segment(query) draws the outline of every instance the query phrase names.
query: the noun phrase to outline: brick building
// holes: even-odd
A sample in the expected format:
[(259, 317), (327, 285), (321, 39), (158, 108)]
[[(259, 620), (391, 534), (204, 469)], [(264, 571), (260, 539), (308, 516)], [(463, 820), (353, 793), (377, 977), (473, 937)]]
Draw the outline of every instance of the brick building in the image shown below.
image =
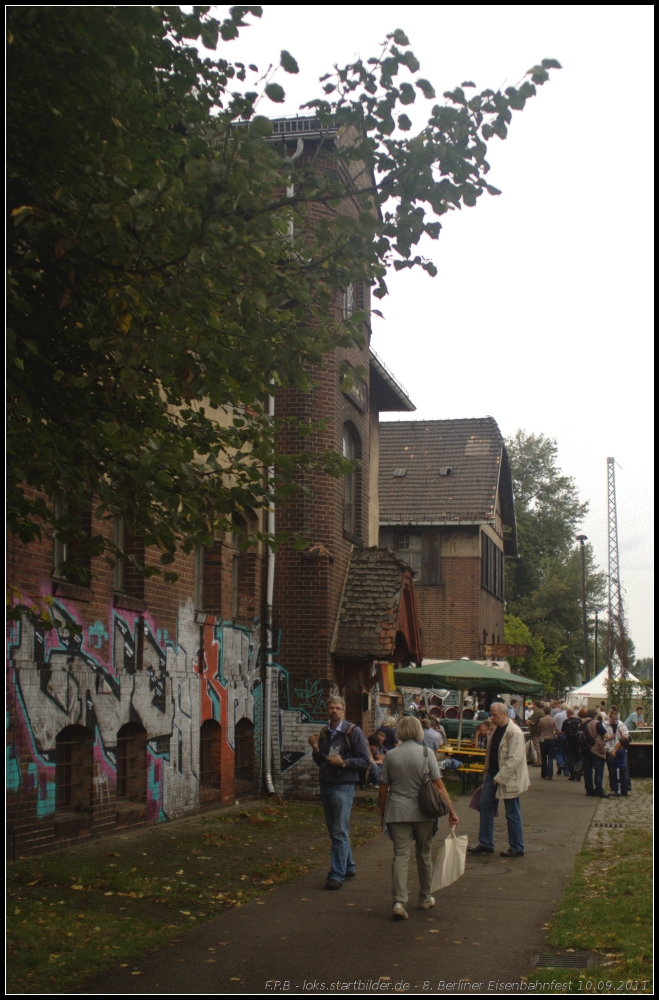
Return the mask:
[(512, 480), (507, 453), (496, 420), (488, 418), (381, 423), (380, 431), (379, 496), (380, 545), (388, 548), (407, 561), (415, 571), (415, 587), (424, 656), (429, 659), (482, 658), (485, 644), (503, 642), (504, 610), (504, 560), (517, 554)]
[[(65, 629), (45, 631), (31, 617), (10, 625), (8, 635), (7, 827), (9, 856), (45, 850), (123, 826), (170, 819), (263, 790), (263, 760), (268, 757), (275, 789), (285, 794), (309, 794), (317, 781), (307, 737), (325, 717), (327, 695), (334, 690), (346, 695), (352, 720), (372, 725), (391, 701), (380, 662), (410, 662), (421, 657), (412, 575), (406, 563), (390, 552), (378, 551), (379, 412), (415, 409), (404, 391), (369, 347), (370, 326), (365, 322), (363, 348), (340, 349), (326, 358), (312, 393), (285, 390), (276, 395), (277, 414), (324, 418), (326, 429), (303, 441), (304, 450), (332, 448), (360, 462), (357, 471), (341, 480), (312, 473), (301, 492), (276, 513), (278, 529), (302, 532), (310, 544), (304, 553), (285, 545), (275, 556), (274, 645), (265, 651), (263, 637), (267, 554), (260, 543), (245, 552), (238, 544), (241, 530), (264, 527), (263, 511), (246, 511), (229, 532), (217, 532), (213, 545), (189, 555), (179, 552), (171, 569), (180, 575), (176, 585), (139, 575), (129, 561), (112, 567), (104, 556), (90, 560), (91, 586), (56, 576), (56, 567), (65, 557), (61, 544), (47, 536), (27, 546), (11, 536), (8, 545), (8, 579), (26, 604), (32, 595), (51, 598), (57, 619), (75, 622), (81, 631), (72, 637)], [(158, 560), (123, 523), (90, 520), (87, 530), (106, 534), (147, 565)], [(313, 155), (321, 136), (314, 118), (275, 122), (275, 135), (292, 132), (303, 157)], [(369, 308), (369, 288), (350, 285), (335, 298), (336, 313)], [(366, 379), (344, 393), (339, 368), (342, 361), (366, 369)], [(290, 429), (278, 443), (283, 451), (297, 451), (300, 442)], [(270, 691), (270, 711), (266, 719), (264, 697)], [(264, 731), (272, 735), (265, 755)]]

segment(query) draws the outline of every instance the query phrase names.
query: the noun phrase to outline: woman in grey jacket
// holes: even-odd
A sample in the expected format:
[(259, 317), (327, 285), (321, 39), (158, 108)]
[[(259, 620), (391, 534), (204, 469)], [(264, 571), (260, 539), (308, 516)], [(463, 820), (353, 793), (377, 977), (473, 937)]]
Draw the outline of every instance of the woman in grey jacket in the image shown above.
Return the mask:
[[(379, 803), (384, 831), (393, 841), (394, 851), (392, 870), (393, 919), (408, 919), (405, 905), (408, 899), (407, 878), (412, 842), (416, 847), (417, 868), (420, 886), (419, 907), (428, 910), (436, 904), (430, 892), (432, 879), (431, 844), (437, 828), (437, 820), (429, 819), (419, 808), (418, 797), (423, 778), (424, 764), (423, 730), (419, 720), (413, 717), (405, 717), (398, 724), (397, 737), (401, 744), (386, 754), (380, 777)], [(450, 826), (455, 826), (459, 821), (442, 780), (434, 753), (428, 752), (427, 757), (430, 778), (448, 805)]]

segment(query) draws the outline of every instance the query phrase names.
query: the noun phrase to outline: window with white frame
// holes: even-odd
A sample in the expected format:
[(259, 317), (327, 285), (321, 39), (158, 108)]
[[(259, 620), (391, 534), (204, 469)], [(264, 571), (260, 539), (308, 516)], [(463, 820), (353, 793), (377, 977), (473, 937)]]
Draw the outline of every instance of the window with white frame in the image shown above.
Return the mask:
[(354, 312), (354, 286), (351, 282), (347, 287), (343, 289), (342, 298), (342, 316), (344, 320), (351, 318)]
[(422, 555), (423, 551), (422, 536), (420, 533), (404, 533), (399, 535), (397, 540), (398, 544), (397, 549), (400, 556), (418, 576), (420, 576), (422, 567)]

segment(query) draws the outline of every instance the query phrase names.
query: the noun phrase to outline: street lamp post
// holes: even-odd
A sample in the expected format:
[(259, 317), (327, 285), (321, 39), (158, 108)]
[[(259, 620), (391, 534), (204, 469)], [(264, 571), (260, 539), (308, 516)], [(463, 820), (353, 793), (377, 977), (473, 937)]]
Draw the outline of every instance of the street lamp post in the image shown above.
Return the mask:
[(598, 670), (598, 612), (596, 609), (595, 613), (594, 632), (594, 676), (597, 676)]
[(585, 567), (585, 542), (588, 537), (582, 534), (576, 537), (581, 546), (581, 578), (582, 600), (582, 621), (584, 660), (585, 682), (587, 683), (590, 679), (587, 621), (586, 596)]

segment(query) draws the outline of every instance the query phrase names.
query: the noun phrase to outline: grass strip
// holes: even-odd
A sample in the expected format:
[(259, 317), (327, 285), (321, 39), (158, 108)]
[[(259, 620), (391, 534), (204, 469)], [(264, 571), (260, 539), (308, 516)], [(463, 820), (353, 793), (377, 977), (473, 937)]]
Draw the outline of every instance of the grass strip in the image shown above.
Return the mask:
[(588, 950), (597, 954), (597, 965), (587, 970), (551, 968), (539, 970), (528, 978), (528, 983), (540, 984), (542, 993), (652, 993), (652, 835), (644, 831), (626, 831), (620, 839), (604, 846), (584, 848), (577, 857), (575, 869), (564, 898), (555, 913), (545, 942), (564, 953)]
[[(20, 860), (8, 866), (8, 937), (7, 990), (8, 994), (50, 994), (79, 989), (85, 981), (120, 963), (139, 976), (139, 957), (181, 937), (187, 929), (258, 897), (275, 887), (310, 871), (327, 860), (327, 832), (319, 805), (282, 802), (280, 806), (254, 802), (248, 811), (207, 813), (172, 823), (126, 831), (70, 850)], [(353, 846), (359, 846), (381, 832), (375, 801), (356, 801), (352, 818)]]
[(136, 958), (169, 942), (181, 933), (182, 928), (147, 919), (135, 919), (101, 910), (85, 901), (84, 909), (73, 909), (65, 903), (49, 904), (29, 899), (10, 906), (8, 916), (8, 949), (7, 990), (8, 994), (63, 993), (81, 986), (82, 982), (117, 964), (132, 964), (136, 968)]

